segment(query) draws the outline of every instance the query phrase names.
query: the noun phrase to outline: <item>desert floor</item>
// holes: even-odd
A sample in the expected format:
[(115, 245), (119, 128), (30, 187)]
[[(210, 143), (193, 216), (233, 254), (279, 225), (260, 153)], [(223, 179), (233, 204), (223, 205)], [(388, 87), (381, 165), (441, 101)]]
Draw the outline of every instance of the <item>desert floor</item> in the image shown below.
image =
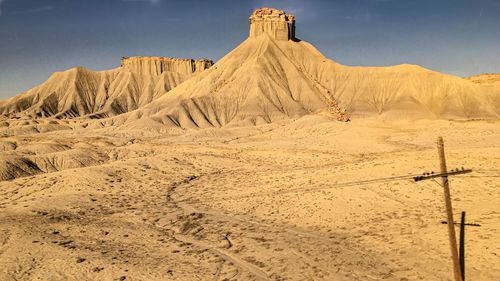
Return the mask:
[(410, 178), (368, 181), (374, 179), (411, 175), (440, 170), (435, 141), (441, 134), (445, 139), (448, 168), (472, 168), (474, 173), (451, 177), (451, 190), (456, 221), (461, 211), (467, 211), (467, 221), (482, 226), (466, 228), (466, 272), (468, 280), (500, 280), (500, 123), (496, 121), (452, 122), (448, 121), (388, 122), (368, 120), (339, 123), (322, 116), (308, 116), (297, 120), (255, 127), (188, 131), (179, 135), (157, 134), (125, 129), (69, 130), (0, 138), (4, 155), (44, 159), (47, 172), (0, 182), (0, 280), (452, 280), (447, 228), (442, 189), (436, 181), (413, 182)]

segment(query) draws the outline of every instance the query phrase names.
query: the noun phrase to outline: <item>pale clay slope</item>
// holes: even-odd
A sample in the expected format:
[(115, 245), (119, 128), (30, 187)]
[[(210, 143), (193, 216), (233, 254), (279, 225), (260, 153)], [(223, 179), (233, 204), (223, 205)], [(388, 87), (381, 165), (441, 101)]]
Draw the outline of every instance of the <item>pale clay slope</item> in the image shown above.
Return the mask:
[(197, 60), (154, 57), (133, 57), (122, 59), (122, 66), (113, 70), (101, 71), (94, 71), (80, 67), (75, 68), (62, 72), (56, 72), (43, 84), (15, 97), (0, 103), (0, 114), (12, 116), (28, 116), (34, 118), (54, 116), (60, 118), (71, 118), (84, 116), (94, 118), (100, 118), (117, 115), (130, 111), (147, 104), (170, 90), (196, 73), (202, 71), (211, 66), (212, 62), (207, 60)]
[[(180, 136), (160, 134), (145, 138), (127, 131), (68, 130), (2, 138), (3, 152), (19, 159), (49, 159), (58, 170), (39, 171), (31, 176), (0, 182), (0, 280), (118, 280), (124, 276), (129, 280), (390, 280), (450, 280), (452, 275), (446, 226), (440, 223), (445, 217), (442, 189), (433, 180), (417, 183), (406, 180), (355, 185), (342, 183), (434, 171), (439, 168), (435, 143), (436, 135), (445, 135), (447, 159), (450, 169), (463, 166), (474, 170), (473, 174), (451, 177), (454, 212), (467, 211), (467, 221), (482, 226), (466, 228), (467, 280), (486, 281), (499, 279), (500, 202), (498, 179), (500, 160), (498, 121), (451, 122), (447, 121), (393, 122), (357, 120), (347, 123), (335, 122), (331, 118), (310, 115), (291, 122), (279, 122), (251, 127), (191, 130)], [(83, 162), (83, 153), (94, 160), (74, 166), (58, 160), (75, 155)]]
[(137, 119), (146, 118), (151, 125), (151, 120), (166, 126), (179, 126), (184, 128), (215, 127), (230, 125), (248, 125), (268, 123), (278, 119), (301, 116), (326, 110), (327, 100), (333, 98), (355, 118), (382, 115), (389, 118), (469, 119), (474, 118), (498, 118), (500, 111), (500, 93), (498, 89), (482, 86), (461, 78), (432, 71), (413, 65), (401, 65), (390, 67), (349, 67), (338, 64), (326, 58), (311, 45), (303, 41), (298, 42), (274, 40), (265, 34), (248, 39), (204, 73), (200, 73), (153, 102), (134, 112), (108, 120), (106, 125), (132, 123)]

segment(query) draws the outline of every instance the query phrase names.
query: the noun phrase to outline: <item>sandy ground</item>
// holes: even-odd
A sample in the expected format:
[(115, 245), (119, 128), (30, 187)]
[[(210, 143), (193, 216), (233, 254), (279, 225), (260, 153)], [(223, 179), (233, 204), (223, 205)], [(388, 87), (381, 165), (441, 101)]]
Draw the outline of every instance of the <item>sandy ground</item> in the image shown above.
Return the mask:
[[(414, 182), (408, 179), (361, 182), (367, 180), (417, 174), (439, 170), (435, 141), (438, 134), (444, 137), (449, 168), (473, 168), (472, 174), (451, 177), (451, 187), (456, 221), (461, 211), (466, 211), (468, 222), (482, 225), (466, 227), (466, 280), (500, 280), (500, 122), (469, 122), (430, 121), (390, 123), (366, 120), (347, 123), (334, 122), (325, 117), (309, 116), (291, 122), (246, 128), (198, 130), (175, 136), (141, 136), (137, 133), (120, 130), (96, 130), (62, 131), (2, 138), (5, 154), (49, 157), (54, 162), (49, 172), (0, 182), (0, 280), (429, 280), (452, 280), (452, 274), (447, 231), (442, 190), (436, 181)], [(72, 151), (97, 155), (75, 166)]]

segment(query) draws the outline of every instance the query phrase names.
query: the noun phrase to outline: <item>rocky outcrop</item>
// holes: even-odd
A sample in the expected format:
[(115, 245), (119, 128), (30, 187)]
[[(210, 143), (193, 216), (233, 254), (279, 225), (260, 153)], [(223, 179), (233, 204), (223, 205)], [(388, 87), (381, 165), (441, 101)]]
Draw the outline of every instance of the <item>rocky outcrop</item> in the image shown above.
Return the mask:
[(190, 75), (197, 72), (200, 72), (207, 69), (213, 65), (213, 61), (206, 59), (193, 60), (193, 59), (172, 58), (160, 57), (144, 57), (123, 57), (121, 60), (121, 66), (131, 71), (144, 74), (159, 75), (166, 71), (177, 73), (184, 75)]
[(255, 10), (249, 19), (250, 23), (250, 28), (249, 37), (256, 37), (262, 34), (268, 34), (272, 39), (284, 41), (293, 40), (295, 39), (295, 18), (293, 15), (287, 14), (284, 11), (271, 8), (261, 8)]
[(466, 78), (468, 80), (474, 83), (479, 84), (495, 84), (500, 85), (500, 73), (483, 73), (485, 74), (481, 74), (473, 76)]

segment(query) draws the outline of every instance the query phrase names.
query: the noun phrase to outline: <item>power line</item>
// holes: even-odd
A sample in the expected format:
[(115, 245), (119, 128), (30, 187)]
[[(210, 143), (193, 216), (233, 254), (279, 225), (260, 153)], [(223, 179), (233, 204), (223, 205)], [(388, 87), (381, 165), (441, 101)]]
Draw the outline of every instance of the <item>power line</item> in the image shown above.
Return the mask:
[[(352, 187), (373, 184), (379, 184), (397, 181), (410, 180), (413, 184), (415, 177), (420, 177), (431, 173), (425, 173), (423, 174), (413, 175), (411, 174), (380, 178), (376, 178), (364, 180), (347, 182), (336, 183), (316, 188), (304, 188), (302, 187), (284, 190), (278, 191), (273, 191), (265, 193), (254, 193), (246, 195), (226, 197), (214, 200), (220, 201), (237, 199), (250, 198), (269, 196), (281, 194), (300, 193), (304, 193), (313, 192), (335, 188)], [(460, 175), (466, 177), (491, 177), (489, 176), (474, 176)], [(436, 183), (440, 183), (436, 181)]]
[[(284, 190), (274, 191), (263, 193), (253, 193), (246, 195), (235, 196), (227, 197), (223, 197), (219, 199), (213, 199), (219, 201), (232, 200), (236, 199), (251, 198), (269, 196), (281, 194), (302, 193), (315, 192), (334, 188), (351, 187), (373, 184), (380, 184), (397, 181), (408, 180), (413, 183), (416, 177), (420, 177), (424, 175), (432, 175), (429, 173), (425, 173), (423, 174), (411, 174), (388, 177), (363, 180), (347, 182), (336, 183), (328, 185), (322, 187), (312, 188), (305, 188), (301, 187), (290, 189)], [(500, 177), (500, 176), (480, 176), (460, 175), (463, 177), (475, 178), (492, 177)], [(436, 183), (440, 184), (439, 182), (435, 181)]]
[(478, 176), (474, 176), (470, 175), (472, 176), (465, 176), (463, 177), (474, 178), (495, 178), (500, 177), (500, 175), (490, 175)]
[(392, 176), (393, 177), (377, 178), (357, 181), (337, 183), (329, 185), (323, 187), (313, 188), (295, 188), (286, 190), (270, 192), (266, 193), (254, 193), (247, 195), (228, 197), (221, 198), (220, 200), (225, 200), (259, 197), (281, 194), (299, 193), (314, 192), (328, 189), (344, 187), (351, 187), (371, 184), (380, 183), (378, 184), (398, 181), (407, 180), (411, 180), (420, 175), (412, 175), (408, 175)]
[(490, 171), (500, 172), (500, 169), (475, 169), (475, 171), (480, 172), (492, 172)]

